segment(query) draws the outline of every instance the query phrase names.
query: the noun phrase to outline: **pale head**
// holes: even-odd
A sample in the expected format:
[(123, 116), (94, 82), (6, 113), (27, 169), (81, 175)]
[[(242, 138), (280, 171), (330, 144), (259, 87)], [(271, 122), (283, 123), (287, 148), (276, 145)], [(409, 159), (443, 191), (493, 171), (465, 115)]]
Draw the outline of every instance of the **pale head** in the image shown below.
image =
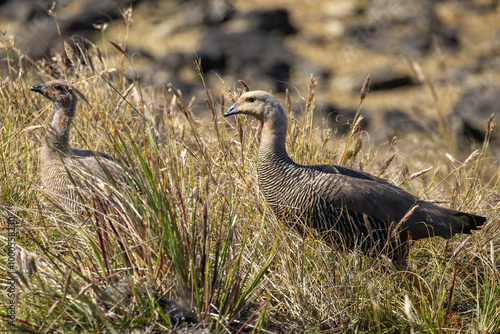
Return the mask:
[(286, 136), (288, 125), (287, 115), (283, 108), (274, 96), (264, 91), (252, 91), (243, 94), (233, 106), (232, 106), (224, 113), (224, 117), (236, 114), (245, 114), (253, 116), (259, 120), (262, 124), (262, 134), (261, 143), (259, 151), (259, 161), (261, 158), (265, 159), (266, 154), (273, 152), (281, 156), (286, 156)]
[(224, 113), (224, 117), (236, 114), (245, 114), (253, 116), (265, 124), (270, 123), (274, 126), (280, 126), (287, 125), (287, 116), (281, 105), (273, 95), (264, 91), (251, 91), (243, 94), (233, 106), (232, 106)]

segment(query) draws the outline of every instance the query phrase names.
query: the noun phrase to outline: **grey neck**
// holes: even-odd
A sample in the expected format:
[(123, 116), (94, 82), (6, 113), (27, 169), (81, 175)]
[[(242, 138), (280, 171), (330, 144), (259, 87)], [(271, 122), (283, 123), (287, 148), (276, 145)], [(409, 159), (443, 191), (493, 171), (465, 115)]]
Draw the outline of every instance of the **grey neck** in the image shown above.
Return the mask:
[(288, 164), (293, 162), (289, 157), (286, 150), (286, 140), (287, 124), (282, 124), (282, 126), (277, 127), (272, 124), (264, 124), (262, 133), (262, 137), (260, 146), (259, 151), (259, 165), (264, 164), (271, 161), (277, 161)]

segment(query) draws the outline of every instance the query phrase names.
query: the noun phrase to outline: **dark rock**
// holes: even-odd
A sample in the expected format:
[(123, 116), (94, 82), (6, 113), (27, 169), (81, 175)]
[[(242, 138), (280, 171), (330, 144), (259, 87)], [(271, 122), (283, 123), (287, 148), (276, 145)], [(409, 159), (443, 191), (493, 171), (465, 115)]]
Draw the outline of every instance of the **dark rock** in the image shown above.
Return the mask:
[(290, 80), (290, 73), (291, 69), (307, 74), (314, 73), (319, 77), (328, 76), (323, 70), (304, 60), (285, 48), (281, 38), (275, 35), (255, 32), (224, 33), (216, 29), (205, 36), (197, 53), (201, 57), (204, 71), (213, 71), (223, 75), (230, 72), (234, 77), (246, 79), (250, 78), (254, 81), (272, 81), (273, 91), (282, 92), (287, 88), (287, 84)]
[[(288, 88), (291, 70), (307, 76), (313, 73), (321, 79), (327, 77), (328, 73), (311, 63), (306, 61), (286, 48), (283, 43), (283, 36), (295, 33), (297, 29), (290, 23), (288, 11), (282, 8), (236, 13), (230, 0), (210, 0), (199, 3), (192, 1), (185, 1), (174, 6), (182, 19), (172, 25), (173, 31), (181, 31), (195, 27), (204, 26), (205, 32), (200, 41), (198, 49), (194, 51), (169, 53), (159, 60), (142, 58), (138, 74), (141, 80), (156, 85), (164, 85), (170, 83), (188, 95), (200, 89), (201, 85), (197, 77), (193, 78), (184, 74), (193, 70), (193, 62), (197, 57), (201, 58), (203, 70), (207, 81), (219, 80), (218, 75), (230, 75), (232, 80), (241, 79), (258, 84), (260, 88), (281, 92)], [(34, 59), (47, 58), (51, 56), (53, 51), (64, 52), (61, 38), (72, 46), (76, 55), (81, 54), (70, 37), (76, 35), (81, 36), (81, 40), (92, 41), (98, 34), (95, 26), (121, 18), (121, 9), (137, 4), (139, 0), (100, 0), (76, 0), (85, 1), (85, 5), (68, 7), (64, 2), (55, 9), (61, 33), (60, 38), (54, 18), (47, 14), (48, 7), (30, 5), (29, 10), (30, 14), (22, 14), (26, 17), (35, 15), (16, 35), (16, 45)], [(86, 50), (88, 42), (78, 44)], [(156, 7), (155, 0), (150, 0), (150, 6)], [(71, 8), (82, 8), (75, 12), (71, 12)], [(25, 1), (19, 1), (19, 6), (26, 5)], [(47, 6), (51, 6), (53, 2), (47, 1)], [(80, 61), (86, 60), (80, 57)]]
[(403, 76), (398, 76), (386, 78), (381, 78), (377, 81), (371, 82), (370, 87), (371, 90), (374, 91), (381, 90), (385, 90), (397, 88), (401, 88), (401, 87), (413, 85), (413, 81), (410, 77), (406, 75), (401, 75)]
[(290, 24), (288, 12), (286, 9), (278, 8), (277, 9), (265, 10), (258, 10), (249, 12), (245, 15), (245, 19), (248, 23), (248, 31), (272, 33), (282, 35), (288, 35), (296, 33), (298, 31)]
[(482, 142), (485, 138), (485, 133), (488, 120), (493, 113), (499, 114), (500, 110), (500, 87), (495, 85), (487, 84), (483, 84), (472, 88), (467, 91), (460, 102), (454, 108), (454, 119), (458, 137), (459, 136), (469, 138), (479, 142)]
[(197, 322), (197, 317), (195, 313), (180, 305), (176, 302), (172, 300), (167, 300), (162, 298), (157, 299), (159, 304), (162, 309), (164, 314), (168, 314), (169, 317), (174, 327), (183, 323), (193, 324)]
[(226, 34), (217, 30), (210, 33), (205, 36), (197, 53), (202, 60), (204, 72), (213, 71), (223, 75), (229, 73), (237, 77), (245, 78), (252, 77), (256, 80), (263, 76), (268, 78), (274, 81), (276, 91), (281, 92), (286, 89), (285, 82), (290, 81), (290, 73), (291, 68), (298, 64), (299, 58), (283, 46), (281, 38), (276, 36), (253, 32), (233, 33)]
[[(322, 114), (327, 120), (329, 127), (335, 131), (340, 134), (345, 134), (349, 132), (355, 116), (357, 109), (350, 109), (329, 104), (327, 105), (323, 105), (320, 110)], [(361, 128), (365, 130), (370, 126), (371, 118), (368, 113), (365, 109), (361, 109), (360, 113), (363, 117), (360, 124)]]
[[(290, 71), (297, 71), (306, 75), (313, 73), (318, 77), (325, 78), (329, 74), (317, 66), (302, 59), (286, 48), (283, 43), (282, 36), (296, 31), (288, 21), (288, 12), (283, 9), (275, 9), (267, 11), (254, 11), (247, 13), (240, 13), (234, 17), (235, 22), (227, 22), (232, 24), (236, 24), (244, 31), (232, 32), (226, 32), (226, 27), (216, 27), (209, 29), (201, 39), (201, 44), (195, 53), (200, 58), (204, 74), (215, 73), (222, 76), (228, 74), (238, 79), (242, 79), (250, 83), (258, 82), (261, 87), (265, 87), (277, 92), (284, 92), (290, 79)], [(157, 68), (169, 73), (168, 78), (176, 87), (189, 89), (184, 93), (190, 93), (189, 86), (196, 84), (184, 82), (179, 74), (183, 68), (191, 67), (196, 56), (191, 52), (167, 54), (159, 63)]]
[(444, 25), (438, 18), (434, 12), (435, 0), (427, 0), (416, 2), (393, 1), (389, 4), (385, 1), (372, 1), (366, 10), (361, 12), (358, 23), (346, 28), (344, 35), (344, 41), (380, 52), (407, 55), (424, 54), (433, 48), (433, 38), (436, 37), (441, 48), (446, 51), (455, 51), (459, 46), (458, 30)]
[[(21, 11), (26, 20), (21, 29), (15, 33), (16, 44), (23, 51), (29, 54), (32, 58), (37, 59), (50, 56), (52, 49), (62, 51), (59, 34), (54, 18), (48, 15), (48, 11), (52, 4), (52, 1), (8, 1), (2, 8), (9, 5), (14, 7), (14, 11)], [(120, 9), (137, 4), (141, 0), (121, 0), (117, 1), (107, 0), (78, 0), (85, 3), (80, 6), (85, 9), (76, 13), (69, 13), (63, 5), (54, 7), (63, 41), (76, 33), (89, 39), (96, 31), (93, 24), (101, 24), (121, 17)], [(30, 3), (27, 8), (26, 2)]]
[[(500, 52), (498, 52), (495, 54), (490, 54), (482, 55), (477, 58), (473, 67), (473, 72), (478, 73), (482, 73), (490, 71), (500, 71)], [(497, 46), (499, 50), (500, 51), (500, 41), (499, 41)]]
[[(129, 278), (125, 277), (114, 284), (113, 287), (109, 287), (105, 289), (106, 294), (114, 299), (111, 301), (101, 296), (99, 299), (99, 304), (106, 312), (115, 307), (116, 304), (120, 305), (122, 309), (127, 310), (137, 305), (134, 299), (136, 298), (134, 294), (133, 289), (129, 282)], [(197, 322), (197, 317), (195, 313), (177, 303), (176, 301), (166, 299), (155, 291), (152, 291), (154, 297), (162, 309), (164, 314), (169, 316), (174, 327), (183, 323), (193, 324)], [(136, 288), (137, 293), (144, 303), (141, 307), (149, 308), (148, 299), (148, 295), (145, 288), (137, 283)]]
[(28, 22), (32, 21), (35, 17), (41, 15), (48, 16), (47, 12), (51, 6), (53, 2), (47, 0), (45, 1), (19, 0), (5, 0), (0, 2), (0, 16), (12, 20), (18, 20), (24, 22)]
[[(294, 70), (308, 74), (313, 73), (324, 78), (327, 74), (319, 68), (295, 55), (283, 45), (282, 36), (295, 33), (296, 29), (290, 24), (288, 12), (284, 9), (279, 8), (268, 10), (258, 10), (235, 15), (233, 25), (237, 23), (243, 31), (233, 32), (226, 32), (224, 28), (208, 30), (202, 39), (201, 44), (196, 53), (201, 59), (204, 73), (214, 72), (221, 75), (230, 74), (236, 78), (257, 82), (264, 82), (276, 92), (282, 92), (287, 88), (286, 83), (290, 81), (290, 71)], [(192, 55), (190, 55), (188, 63), (192, 63)]]
[(423, 115), (408, 113), (402, 110), (396, 109), (389, 109), (391, 110), (379, 111), (378, 113), (379, 121), (377, 121), (377, 126), (372, 128), (370, 132), (370, 137), (376, 142), (384, 142), (391, 139), (395, 136), (400, 137), (406, 137), (409, 135), (418, 133), (426, 135), (430, 135), (437, 132), (438, 128), (436, 122), (432, 119)]
[[(370, 91), (387, 90), (410, 86), (420, 84), (414, 80), (413, 77), (405, 73), (396, 70), (390, 67), (385, 67), (383, 68), (376, 69), (370, 73)], [(366, 75), (364, 74), (354, 79), (357, 84), (353, 86), (353, 91), (358, 92), (361, 90)]]
[(398, 109), (392, 109), (384, 112), (383, 123), (389, 128), (387, 129), (392, 129), (390, 136), (406, 134), (418, 132), (428, 134), (438, 131), (436, 125), (434, 121), (422, 115), (410, 114)]

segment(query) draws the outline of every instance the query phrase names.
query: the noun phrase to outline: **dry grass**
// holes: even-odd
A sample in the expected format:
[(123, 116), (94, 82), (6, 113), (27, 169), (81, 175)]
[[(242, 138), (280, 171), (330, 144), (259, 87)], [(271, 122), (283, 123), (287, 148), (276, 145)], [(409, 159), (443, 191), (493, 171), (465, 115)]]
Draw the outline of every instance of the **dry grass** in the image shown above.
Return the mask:
[[(4, 215), (15, 217), (18, 225), (16, 245), (30, 255), (18, 265), (17, 305), (17, 329), (37, 333), (96, 332), (125, 333), (136, 327), (167, 331), (178, 325), (160, 301), (173, 300), (196, 313), (201, 325), (217, 332), (237, 332), (244, 324), (255, 331), (286, 332), (344, 332), (369, 333), (430, 332), (491, 333), (500, 328), (500, 301), (499, 272), (500, 233), (497, 195), (499, 186), (497, 163), (487, 157), (487, 144), (463, 163), (445, 154), (453, 151), (453, 144), (436, 135), (413, 143), (411, 139), (378, 148), (363, 146), (361, 129), (354, 124), (351, 133), (342, 138), (333, 137), (329, 130), (315, 128), (313, 120), (315, 82), (311, 79), (307, 95), (288, 94), (283, 101), (291, 118), (288, 143), (290, 156), (298, 162), (310, 164), (342, 162), (385, 177), (428, 200), (439, 200), (446, 206), (487, 216), (488, 223), (480, 232), (450, 240), (432, 239), (415, 242), (409, 258), (413, 268), (408, 273), (388, 271), (382, 261), (326, 245), (313, 232), (303, 237), (274, 218), (258, 189), (256, 171), (259, 130), (256, 122), (244, 116), (229, 124), (221, 119), (221, 113), (231, 102), (225, 91), (215, 96), (207, 87), (205, 111), (212, 117), (203, 121), (194, 116), (190, 98), (172, 88), (156, 91), (125, 78), (125, 72), (133, 73), (134, 65), (118, 45), (107, 50), (108, 59), (94, 48), (83, 54), (76, 50), (70, 58), (57, 54), (52, 62), (31, 62), (6, 40), (2, 41), (10, 60), (2, 75), (0, 98), (2, 114), (0, 206)], [(79, 105), (71, 140), (75, 147), (87, 147), (114, 155), (127, 167), (131, 182), (129, 190), (106, 189), (112, 205), (105, 208), (97, 204), (78, 217), (51, 208), (40, 194), (36, 134), (28, 135), (27, 127), (47, 123), (53, 107), (28, 89), (32, 85), (57, 77), (71, 81), (85, 93), (90, 105)], [(119, 302), (120, 292), (105, 289), (125, 279), (132, 287), (131, 303)], [(290, 105), (302, 110), (300, 117), (292, 116)], [(2, 305), (8, 304), (7, 293), (2, 291)], [(5, 321), (0, 322), (1, 329), (11, 329)], [(8, 269), (3, 255), (0, 267)], [(426, 288), (417, 290), (415, 281)]]

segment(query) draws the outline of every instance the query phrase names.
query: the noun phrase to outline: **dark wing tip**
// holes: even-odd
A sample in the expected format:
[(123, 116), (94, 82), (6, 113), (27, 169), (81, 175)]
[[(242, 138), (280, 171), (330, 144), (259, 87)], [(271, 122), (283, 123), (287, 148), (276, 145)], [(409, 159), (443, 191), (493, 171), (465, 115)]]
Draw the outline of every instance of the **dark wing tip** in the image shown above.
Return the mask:
[(457, 232), (459, 233), (466, 234), (471, 234), (473, 230), (479, 230), (481, 226), (482, 226), (486, 223), (487, 219), (486, 217), (468, 213), (458, 212), (455, 216), (455, 218), (459, 218), (457, 219), (462, 222), (461, 227), (461, 231)]
[(487, 219), (486, 217), (472, 214), (469, 214), (470, 230), (477, 230), (486, 223)]

